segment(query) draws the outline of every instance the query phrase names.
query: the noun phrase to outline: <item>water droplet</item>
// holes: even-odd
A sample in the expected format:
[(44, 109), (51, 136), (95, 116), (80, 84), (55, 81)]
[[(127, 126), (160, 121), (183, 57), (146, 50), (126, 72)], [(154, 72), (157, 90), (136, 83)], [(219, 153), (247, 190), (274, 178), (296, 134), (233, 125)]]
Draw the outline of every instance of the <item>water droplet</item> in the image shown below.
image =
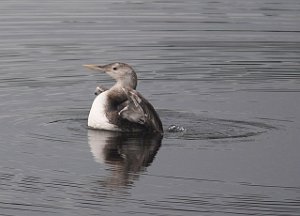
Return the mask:
[(183, 132), (187, 130), (183, 127), (175, 125), (170, 125), (168, 128), (168, 132)]

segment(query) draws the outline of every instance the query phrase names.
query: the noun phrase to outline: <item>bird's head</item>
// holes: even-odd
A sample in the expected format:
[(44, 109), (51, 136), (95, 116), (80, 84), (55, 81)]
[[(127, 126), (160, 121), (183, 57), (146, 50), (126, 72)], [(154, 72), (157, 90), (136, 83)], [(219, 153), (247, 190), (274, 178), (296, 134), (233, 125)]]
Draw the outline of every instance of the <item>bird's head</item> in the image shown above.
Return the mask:
[(98, 65), (94, 64), (82, 65), (85, 67), (92, 70), (96, 71), (105, 72), (117, 81), (117, 84), (121, 85), (124, 87), (129, 87), (135, 89), (137, 85), (137, 76), (135, 72), (132, 67), (127, 64), (123, 63), (110, 63), (112, 64), (102, 65)]

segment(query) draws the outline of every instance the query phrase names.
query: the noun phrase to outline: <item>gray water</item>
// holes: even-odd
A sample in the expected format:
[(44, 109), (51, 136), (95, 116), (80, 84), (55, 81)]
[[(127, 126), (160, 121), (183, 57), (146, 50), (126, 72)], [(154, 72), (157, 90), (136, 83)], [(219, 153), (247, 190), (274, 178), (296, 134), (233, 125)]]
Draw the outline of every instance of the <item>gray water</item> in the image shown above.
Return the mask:
[[(0, 5), (0, 167), (0, 215), (162, 215), (166, 216), (197, 215), (300, 215), (300, 132), (299, 98), (300, 85), (300, 0), (256, 0), (250, 1), (223, 0), (151, 1), (119, 0), (102, 1), (90, 0), (41, 1), (35, 0), (1, 0)], [(94, 90), (97, 85), (109, 86), (114, 82), (103, 74), (91, 73), (80, 65), (92, 63), (106, 64), (115, 61), (127, 62), (136, 69), (139, 79), (138, 89), (157, 109), (166, 131), (163, 138), (143, 135), (121, 134), (89, 130), (86, 125), (88, 113), (94, 97)]]

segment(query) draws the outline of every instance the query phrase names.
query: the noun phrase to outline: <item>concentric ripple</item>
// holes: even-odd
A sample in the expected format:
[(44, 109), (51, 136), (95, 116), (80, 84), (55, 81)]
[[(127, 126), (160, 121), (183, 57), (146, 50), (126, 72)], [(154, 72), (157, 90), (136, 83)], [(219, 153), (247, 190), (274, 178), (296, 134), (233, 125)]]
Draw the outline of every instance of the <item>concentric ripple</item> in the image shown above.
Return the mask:
[(164, 110), (160, 112), (165, 126), (166, 136), (167, 138), (184, 139), (198, 139), (202, 140), (209, 139), (215, 139), (238, 138), (244, 138), (254, 136), (268, 131), (271, 129), (276, 129), (276, 127), (260, 122), (242, 121), (238, 120), (222, 119), (208, 117), (191, 113), (170, 111), (168, 110)]
[[(262, 122), (246, 121), (226, 119), (220, 119), (216, 118), (208, 117), (204, 115), (198, 115), (194, 113), (181, 112), (169, 110), (158, 110), (164, 127), (165, 133), (164, 137), (170, 139), (197, 140), (219, 139), (238, 138), (245, 138), (255, 136), (264, 133), (268, 132), (269, 130), (276, 129), (276, 127)], [(69, 131), (85, 134), (88, 127), (86, 126), (87, 118), (82, 117), (78, 118), (69, 118), (65, 117), (67, 118), (53, 120), (47, 123), (49, 126), (55, 124), (55, 127), (67, 127)]]

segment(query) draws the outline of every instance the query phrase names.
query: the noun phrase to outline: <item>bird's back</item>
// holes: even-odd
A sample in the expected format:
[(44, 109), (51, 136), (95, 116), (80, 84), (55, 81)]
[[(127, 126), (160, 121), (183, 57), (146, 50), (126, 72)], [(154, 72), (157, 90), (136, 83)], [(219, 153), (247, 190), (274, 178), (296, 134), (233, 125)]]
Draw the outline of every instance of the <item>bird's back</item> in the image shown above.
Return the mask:
[(119, 112), (120, 116), (121, 119), (125, 119), (133, 123), (135, 123), (143, 127), (150, 132), (156, 132), (163, 133), (163, 129), (161, 121), (156, 111), (149, 101), (146, 100), (140, 93), (133, 89), (123, 89), (127, 97), (127, 99), (122, 105)]

